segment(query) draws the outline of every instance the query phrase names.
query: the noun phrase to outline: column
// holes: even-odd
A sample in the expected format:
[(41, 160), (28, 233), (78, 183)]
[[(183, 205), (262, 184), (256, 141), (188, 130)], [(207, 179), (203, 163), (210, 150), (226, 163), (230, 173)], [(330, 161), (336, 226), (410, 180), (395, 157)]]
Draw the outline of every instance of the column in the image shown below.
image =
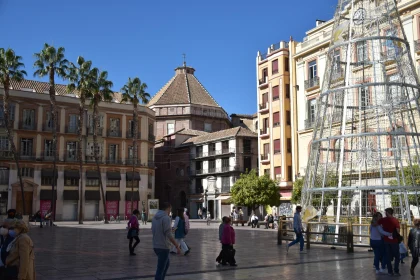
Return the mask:
[(58, 221), (62, 220), (63, 212), (63, 201), (64, 181), (64, 171), (58, 171), (57, 185), (55, 189), (56, 189), (57, 193), (56, 206), (56, 217), (55, 217)]

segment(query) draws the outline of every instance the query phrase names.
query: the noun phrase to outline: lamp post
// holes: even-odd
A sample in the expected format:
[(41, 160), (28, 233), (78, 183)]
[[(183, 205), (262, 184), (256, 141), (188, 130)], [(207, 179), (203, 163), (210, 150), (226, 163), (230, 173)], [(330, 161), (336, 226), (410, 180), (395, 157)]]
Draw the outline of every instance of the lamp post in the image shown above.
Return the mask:
[(206, 211), (206, 216), (208, 213), (208, 199), (207, 201), (208, 193), (207, 195), (208, 191), (206, 188), (204, 195), (205, 201), (204, 205), (205, 203)]

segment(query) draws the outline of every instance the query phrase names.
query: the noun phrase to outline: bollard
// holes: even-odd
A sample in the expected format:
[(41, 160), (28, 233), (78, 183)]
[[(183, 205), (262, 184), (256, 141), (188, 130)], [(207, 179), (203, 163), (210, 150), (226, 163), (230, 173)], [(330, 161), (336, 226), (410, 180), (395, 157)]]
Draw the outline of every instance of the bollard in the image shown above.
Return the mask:
[(347, 224), (347, 253), (354, 253), (354, 246), (353, 233), (353, 229), (352, 222), (350, 219)]
[(311, 232), (310, 234), (311, 230), (311, 225), (308, 221), (306, 231), (306, 249), (309, 250), (310, 248), (310, 244)]
[(282, 230), (283, 222), (280, 218), (279, 221), (280, 222), (278, 228), (278, 235), (277, 238), (278, 236), (277, 240), (278, 238), (277, 242), (278, 240), (278, 245), (282, 245)]

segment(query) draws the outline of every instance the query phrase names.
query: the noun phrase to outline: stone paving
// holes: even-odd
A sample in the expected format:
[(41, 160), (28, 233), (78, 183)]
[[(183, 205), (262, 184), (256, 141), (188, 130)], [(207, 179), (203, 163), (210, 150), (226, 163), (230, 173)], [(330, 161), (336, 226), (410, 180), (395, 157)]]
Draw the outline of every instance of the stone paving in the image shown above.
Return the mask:
[[(171, 256), (171, 265), (168, 272), (167, 280), (234, 279), (338, 279), (366, 279), (376, 277), (373, 265), (373, 253), (367, 252), (366, 248), (358, 248), (354, 254), (347, 254), (344, 247), (332, 251), (329, 247), (313, 246), (307, 254), (299, 254), (297, 245), (291, 248), (288, 255), (285, 251), (285, 246), (277, 246), (276, 230), (253, 229), (249, 227), (235, 226), (237, 241), (236, 247), (238, 268), (216, 267), (215, 259), (219, 252), (221, 247), (217, 240), (218, 236), (218, 223), (207, 226), (203, 223), (193, 222), (187, 241), (192, 250), (188, 256)], [(54, 279), (73, 279), (77, 280), (108, 279), (122, 280), (129, 279), (153, 279), (156, 265), (156, 258), (152, 250), (150, 225), (143, 226), (140, 235), (141, 242), (136, 249), (137, 256), (128, 256), (128, 245), (124, 223), (105, 225), (98, 223), (90, 223), (80, 226), (75, 223), (58, 223), (57, 227), (51, 228), (47, 227), (42, 229), (32, 226), (30, 233), (35, 245), (37, 280)], [(409, 265), (410, 259), (401, 268), (402, 279), (412, 279), (409, 275)], [(377, 277), (383, 279), (391, 279), (386, 274)]]

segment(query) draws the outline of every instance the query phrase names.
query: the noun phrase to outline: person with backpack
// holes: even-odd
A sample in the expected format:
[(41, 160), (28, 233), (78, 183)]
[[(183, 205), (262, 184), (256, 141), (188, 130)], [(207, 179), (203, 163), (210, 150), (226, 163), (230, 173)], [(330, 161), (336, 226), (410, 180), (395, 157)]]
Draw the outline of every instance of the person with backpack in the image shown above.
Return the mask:
[[(181, 248), (181, 252), (186, 256), (190, 251), (184, 240), (186, 233), (186, 223), (184, 217), (184, 209), (181, 208), (177, 210), (177, 216), (176, 216), (172, 230), (174, 232), (175, 238), (176, 241), (180, 248)], [(171, 254), (176, 254), (177, 252), (176, 248), (174, 245), (171, 250)]]
[(227, 218), (225, 221), (223, 229), (221, 241), (222, 245), (222, 252), (223, 256), (222, 259), (226, 262), (222, 262), (223, 266), (224, 264), (229, 263), (231, 267), (232, 266), (237, 266), (235, 258), (234, 258), (236, 251), (233, 247), (235, 243), (235, 233), (234, 229), (231, 225), (231, 219)]
[[(128, 233), (127, 234), (127, 239), (129, 239), (129, 252), (131, 256), (135, 256), (134, 250), (136, 246), (140, 243), (140, 240), (138, 236), (139, 234), (139, 226), (138, 217), (140, 214), (139, 210), (135, 209), (133, 212), (133, 215), (131, 215), (130, 219), (127, 224)], [(133, 240), (136, 240), (135, 244), (133, 246)]]

